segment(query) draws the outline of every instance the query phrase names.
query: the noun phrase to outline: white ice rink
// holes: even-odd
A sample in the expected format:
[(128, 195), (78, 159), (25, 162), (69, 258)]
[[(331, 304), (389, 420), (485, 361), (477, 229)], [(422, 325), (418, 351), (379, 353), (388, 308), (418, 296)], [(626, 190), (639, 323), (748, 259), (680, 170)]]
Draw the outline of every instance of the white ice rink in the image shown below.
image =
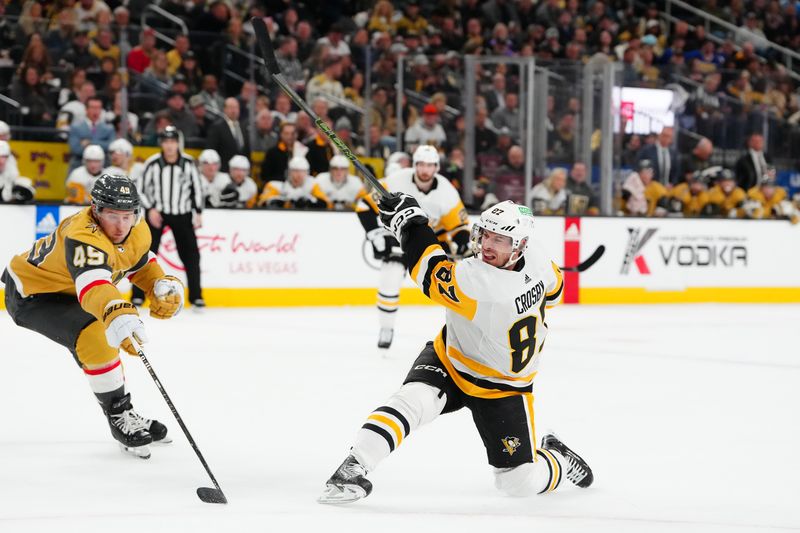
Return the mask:
[(347, 507), (325, 507), (314, 502), (327, 478), (344, 458), (350, 441), (366, 416), (399, 386), (422, 345), (441, 327), (443, 312), (435, 307), (401, 308), (395, 345), (385, 360), (376, 355), (377, 318), (370, 308), (239, 310), (208, 309), (203, 316), (187, 312), (167, 323), (145, 318), (151, 341), (146, 347), (151, 361), (231, 501), (227, 507), (200, 503), (194, 489), (210, 483), (140, 361), (126, 356), (128, 383), (137, 411), (166, 422), (176, 442), (155, 449), (149, 462), (121, 454), (81, 373), (66, 350), (33, 333), (15, 327), (5, 312), (0, 311), (2, 428), (0, 432), (0, 532), (305, 532), (309, 531), (375, 532), (724, 531), (799, 530), (800, 520), (800, 305), (698, 305), (694, 306), (562, 306), (548, 313), (550, 332), (535, 387), (537, 432), (552, 428), (593, 466), (596, 482), (589, 490), (579, 490), (565, 480), (556, 494), (515, 500), (497, 494), (480, 439), (467, 411), (445, 416), (416, 432), (370, 476), (376, 488), (370, 498)]

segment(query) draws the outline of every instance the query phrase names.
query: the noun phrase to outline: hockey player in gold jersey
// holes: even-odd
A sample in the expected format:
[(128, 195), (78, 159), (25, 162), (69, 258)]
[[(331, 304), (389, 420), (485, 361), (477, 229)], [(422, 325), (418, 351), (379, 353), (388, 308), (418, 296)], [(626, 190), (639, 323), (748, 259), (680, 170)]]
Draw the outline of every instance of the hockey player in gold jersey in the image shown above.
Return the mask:
[(428, 223), (428, 217), (414, 197), (404, 194), (391, 194), (380, 200), (380, 219), (401, 244), (411, 276), (427, 297), (446, 308), (446, 324), (434, 341), (428, 343), (416, 359), (403, 384), (387, 402), (373, 411), (357, 434), (347, 458), (327, 482), (320, 503), (349, 503), (368, 496), (373, 488), (366, 476), (416, 429), (441, 415), (468, 407), (486, 449), (488, 463), (493, 467), (496, 487), (507, 494), (516, 496), (554, 491), (565, 477), (581, 488), (593, 483), (593, 475), (587, 463), (553, 434), (545, 435), (538, 447), (535, 432), (532, 388), (548, 329), (544, 312), (560, 301), (564, 282), (560, 269), (532, 239), (533, 217), (530, 209), (507, 200), (484, 211), (472, 230), (470, 242), (475, 256), (456, 263), (449, 258)]
[(705, 210), (705, 214), (713, 216), (717, 216), (731, 218), (741, 218), (744, 213), (742, 208), (747, 196), (745, 191), (736, 185), (736, 178), (734, 174), (731, 170), (721, 167), (716, 176), (716, 184), (708, 191), (708, 203)]
[(169, 442), (166, 427), (157, 421), (144, 418), (134, 410), (125, 387), (125, 381), (119, 349), (136, 356), (135, 344), (147, 341), (145, 330), (136, 308), (123, 298), (115, 285), (125, 277), (148, 293), (151, 301), (150, 317), (168, 319), (179, 312), (183, 304), (183, 285), (176, 277), (166, 276), (150, 250), (150, 232), (140, 216), (139, 196), (133, 181), (127, 177), (102, 174), (91, 191), (92, 205), (63, 220), (53, 233), (36, 241), (31, 249), (13, 257), (3, 274), (6, 308), (16, 325), (38, 332), (68, 349), (82, 369), (108, 420), (112, 434), (125, 450), (145, 459), (151, 455), (148, 446), (151, 442)]

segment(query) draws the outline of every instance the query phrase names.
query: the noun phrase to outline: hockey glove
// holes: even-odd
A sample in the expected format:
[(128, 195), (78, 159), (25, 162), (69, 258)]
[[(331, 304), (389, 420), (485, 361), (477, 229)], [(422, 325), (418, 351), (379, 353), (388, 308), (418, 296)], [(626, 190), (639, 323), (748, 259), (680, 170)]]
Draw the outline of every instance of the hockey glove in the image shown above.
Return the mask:
[(301, 198), (297, 198), (294, 202), (294, 207), (297, 209), (308, 209), (312, 207), (311, 201), (308, 199), (304, 197), (299, 197)]
[(382, 198), (378, 205), (380, 211), (379, 216), (381, 222), (395, 237), (398, 241), (402, 242), (402, 234), (405, 227), (409, 224), (428, 224), (428, 218), (414, 197), (403, 193), (398, 194), (390, 193)]
[(454, 234), (452, 238), (452, 244), (453, 254), (455, 258), (464, 258), (470, 251), (470, 230), (463, 230)]
[(148, 338), (144, 329), (144, 325), (139, 316), (135, 306), (129, 302), (121, 300), (112, 300), (106, 307), (103, 316), (106, 338), (110, 347), (121, 348), (131, 355), (138, 355), (131, 341), (133, 339), (140, 344), (147, 342)]
[(383, 261), (388, 261), (394, 259), (398, 259), (402, 257), (402, 251), (398, 242), (385, 228), (379, 227), (367, 232), (366, 237), (372, 246), (374, 258)]
[(225, 207), (237, 207), (239, 199), (239, 194), (238, 189), (235, 184), (230, 183), (220, 192), (219, 202), (220, 206)]
[(184, 301), (184, 286), (178, 278), (168, 275), (157, 280), (148, 295), (150, 302), (150, 316), (157, 319), (168, 319), (178, 314), (183, 307)]

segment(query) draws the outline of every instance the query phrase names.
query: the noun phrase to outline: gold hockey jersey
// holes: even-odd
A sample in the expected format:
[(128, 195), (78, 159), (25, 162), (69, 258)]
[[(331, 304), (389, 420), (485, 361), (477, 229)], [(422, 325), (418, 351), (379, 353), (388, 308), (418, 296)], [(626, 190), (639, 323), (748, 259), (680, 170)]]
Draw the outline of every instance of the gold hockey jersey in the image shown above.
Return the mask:
[(126, 276), (148, 293), (156, 280), (165, 274), (150, 249), (151, 239), (150, 231), (143, 219), (135, 224), (127, 238), (121, 244), (114, 244), (105, 234), (91, 213), (91, 207), (87, 207), (62, 221), (54, 232), (35, 241), (31, 249), (13, 257), (7, 269), (22, 297), (44, 293), (62, 293), (75, 295), (82, 308), (101, 320), (107, 303), (123, 298), (115, 285)]

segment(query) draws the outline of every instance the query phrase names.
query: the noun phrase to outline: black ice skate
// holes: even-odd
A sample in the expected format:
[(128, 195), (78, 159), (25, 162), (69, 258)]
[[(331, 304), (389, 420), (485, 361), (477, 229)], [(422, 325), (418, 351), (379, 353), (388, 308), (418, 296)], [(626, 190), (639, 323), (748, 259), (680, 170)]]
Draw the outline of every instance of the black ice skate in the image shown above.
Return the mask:
[(139, 419), (140, 425), (149, 432), (152, 437), (153, 444), (167, 444), (172, 443), (172, 440), (168, 433), (167, 427), (163, 424), (156, 420), (146, 419), (134, 411), (131, 411), (133, 416)]
[(392, 343), (393, 337), (393, 328), (381, 328), (379, 333), (378, 348), (384, 350), (389, 349)]
[(372, 490), (372, 483), (366, 479), (367, 470), (350, 454), (326, 483), (325, 490), (318, 500), (319, 503), (328, 504), (341, 504), (354, 502), (368, 496)]
[(542, 440), (542, 448), (550, 451), (554, 451), (564, 458), (567, 463), (566, 477), (575, 485), (582, 488), (588, 488), (593, 482), (593, 474), (591, 469), (587, 463), (578, 454), (573, 451), (562, 442), (553, 434), (546, 434)]
[(147, 460), (150, 456), (149, 444), (153, 443), (153, 437), (144, 425), (144, 419), (134, 411), (130, 401), (130, 394), (126, 394), (114, 400), (107, 409), (106, 413), (112, 435), (120, 444), (122, 450)]

